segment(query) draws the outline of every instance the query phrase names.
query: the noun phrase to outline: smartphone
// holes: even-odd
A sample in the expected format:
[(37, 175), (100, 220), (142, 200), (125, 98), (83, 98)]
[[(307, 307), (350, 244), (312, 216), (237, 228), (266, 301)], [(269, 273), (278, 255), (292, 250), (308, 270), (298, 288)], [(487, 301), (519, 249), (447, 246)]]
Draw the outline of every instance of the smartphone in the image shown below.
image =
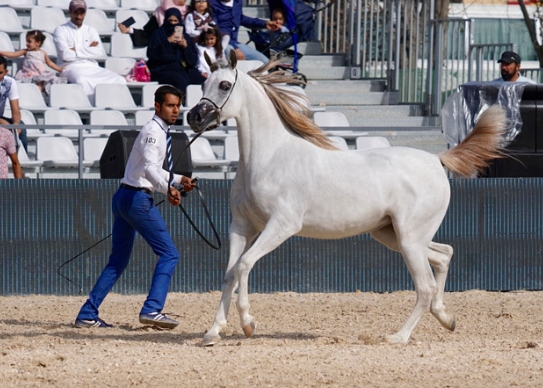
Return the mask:
[(179, 42), (178, 41), (182, 40), (183, 34), (183, 26), (177, 26), (176, 25), (174, 34), (175, 40), (175, 41)]
[(135, 25), (135, 19), (133, 17), (129, 17), (129, 18), (122, 22), (120, 23), (122, 24), (126, 27), (128, 28), (129, 27), (133, 25), (134, 23)]

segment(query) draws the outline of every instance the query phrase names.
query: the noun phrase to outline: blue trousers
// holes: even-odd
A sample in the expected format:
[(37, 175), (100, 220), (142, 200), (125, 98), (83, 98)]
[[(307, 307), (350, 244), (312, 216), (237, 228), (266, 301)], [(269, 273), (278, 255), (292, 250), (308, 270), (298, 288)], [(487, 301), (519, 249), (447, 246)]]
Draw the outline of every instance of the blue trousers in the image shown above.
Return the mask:
[[(249, 60), (259, 60), (264, 63), (267, 63), (269, 60), (269, 58), (265, 56), (265, 55), (254, 48), (252, 46), (239, 43), (236, 42), (235, 47), (240, 49), (243, 53), (244, 54), (246, 59)], [(233, 46), (228, 45), (231, 49)]]
[(174, 245), (161, 214), (155, 206), (152, 196), (140, 191), (136, 191), (120, 187), (113, 197), (112, 206), (114, 221), (112, 235), (112, 250), (108, 263), (102, 272), (91, 292), (89, 298), (82, 307), (78, 315), (78, 319), (97, 319), (99, 307), (105, 298), (128, 265), (135, 237), (137, 232), (144, 238), (159, 258), (154, 271), (151, 287), (147, 298), (142, 308), (141, 313), (161, 312), (164, 306), (168, 291), (171, 278), (179, 258), (179, 253)]

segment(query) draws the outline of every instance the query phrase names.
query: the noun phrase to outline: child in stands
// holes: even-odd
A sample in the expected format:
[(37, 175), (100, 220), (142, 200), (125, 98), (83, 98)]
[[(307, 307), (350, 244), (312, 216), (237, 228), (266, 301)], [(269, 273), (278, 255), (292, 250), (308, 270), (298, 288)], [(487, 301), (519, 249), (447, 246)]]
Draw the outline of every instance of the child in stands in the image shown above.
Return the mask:
[(14, 78), (18, 81), (25, 83), (35, 82), (40, 90), (49, 94), (50, 85), (56, 83), (67, 83), (67, 78), (58, 76), (52, 72), (47, 70), (46, 66), (62, 74), (63, 69), (53, 62), (41, 47), (46, 38), (42, 32), (37, 30), (32, 30), (27, 32), (26, 37), (26, 49), (22, 49), (14, 52), (0, 52), (0, 54), (8, 58), (16, 58), (24, 55), (23, 67), (16, 74)]
[[(199, 43), (199, 39), (203, 32), (218, 26), (213, 16), (213, 14), (207, 0), (193, 0), (193, 2), (190, 6), (189, 13), (186, 15), (184, 24), (187, 34), (192, 37), (195, 43)], [(230, 39), (228, 35), (225, 34), (218, 39), (222, 39), (222, 47), (227, 47)]]
[(202, 32), (199, 37), (199, 41), (197, 46), (199, 51), (198, 68), (203, 77), (208, 78), (211, 73), (211, 71), (204, 57), (204, 53), (207, 53), (212, 62), (214, 62), (220, 57), (224, 55), (223, 45), (222, 44), (220, 31), (217, 27), (213, 27)]

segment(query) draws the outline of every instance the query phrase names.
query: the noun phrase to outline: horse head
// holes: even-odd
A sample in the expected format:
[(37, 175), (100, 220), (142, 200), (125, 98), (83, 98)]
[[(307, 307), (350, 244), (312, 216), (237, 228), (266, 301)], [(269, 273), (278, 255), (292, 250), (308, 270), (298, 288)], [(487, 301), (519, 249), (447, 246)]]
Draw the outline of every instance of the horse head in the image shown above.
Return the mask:
[(204, 55), (212, 71), (212, 73), (204, 84), (204, 94), (200, 102), (193, 107), (188, 113), (187, 117), (189, 125), (194, 132), (199, 133), (217, 128), (221, 122), (233, 116), (226, 117), (223, 113), (223, 109), (231, 97), (238, 79), (238, 71), (236, 68), (237, 60), (234, 50), (231, 50), (228, 60), (221, 57), (217, 62), (212, 63), (206, 52)]

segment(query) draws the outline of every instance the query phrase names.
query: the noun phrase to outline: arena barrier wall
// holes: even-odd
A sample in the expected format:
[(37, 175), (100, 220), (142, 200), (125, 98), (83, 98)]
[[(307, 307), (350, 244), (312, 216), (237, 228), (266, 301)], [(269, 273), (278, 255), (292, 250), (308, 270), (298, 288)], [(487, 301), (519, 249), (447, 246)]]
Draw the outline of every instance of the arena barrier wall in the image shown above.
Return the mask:
[[(112, 223), (110, 204), (112, 195), (119, 185), (119, 180), (0, 180), (2, 206), (0, 246), (1, 295), (24, 294), (76, 295), (80, 292), (88, 293), (107, 261), (112, 239), (106, 240), (62, 268), (61, 272), (74, 282), (69, 282), (57, 273), (59, 266), (76, 255), (110, 234)], [(543, 290), (543, 178), (490, 178), (470, 180), (451, 180), (452, 195), (449, 210), (434, 240), (452, 245), (455, 249), (446, 288), (449, 292), (473, 289), (494, 290)], [(287, 292), (388, 292), (413, 289), (412, 281), (400, 255), (390, 251), (371, 239), (368, 234), (340, 240), (319, 240), (294, 237), (258, 262), (250, 275), (250, 291), (258, 293)], [(166, 202), (159, 206), (182, 257), (169, 287), (171, 292), (202, 292), (220, 290), (228, 258), (229, 196), (230, 180), (203, 180), (198, 181), (223, 244), (219, 251), (212, 249), (196, 234), (180, 211)], [(138, 235), (130, 264), (112, 291), (127, 294), (147, 294), (156, 260), (155, 254)], [(197, 194), (191, 193), (182, 203), (206, 237), (214, 239)], [(155, 194), (155, 202), (164, 198), (161, 194)]]

